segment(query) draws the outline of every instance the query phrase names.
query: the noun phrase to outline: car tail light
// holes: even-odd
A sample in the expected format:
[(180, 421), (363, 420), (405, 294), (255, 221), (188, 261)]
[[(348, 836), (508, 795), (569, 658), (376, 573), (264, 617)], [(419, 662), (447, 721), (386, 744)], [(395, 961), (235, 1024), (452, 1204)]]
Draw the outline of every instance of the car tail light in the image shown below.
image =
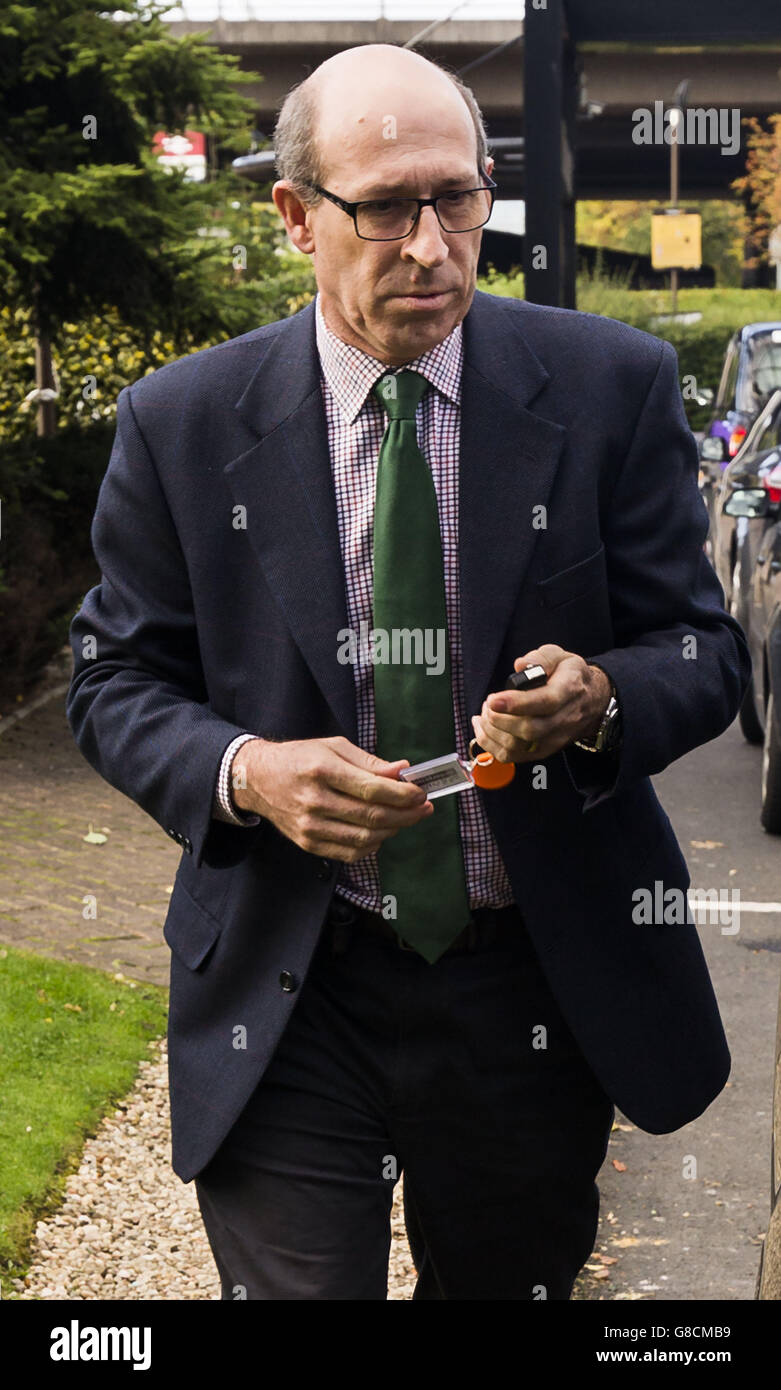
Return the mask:
[(729, 441), (728, 450), (730, 458), (734, 458), (745, 440), (747, 433), (747, 429), (742, 426), (736, 426), (732, 432)]
[(777, 504), (781, 503), (781, 464), (779, 464), (768, 474), (763, 479), (764, 485), (771, 503)]

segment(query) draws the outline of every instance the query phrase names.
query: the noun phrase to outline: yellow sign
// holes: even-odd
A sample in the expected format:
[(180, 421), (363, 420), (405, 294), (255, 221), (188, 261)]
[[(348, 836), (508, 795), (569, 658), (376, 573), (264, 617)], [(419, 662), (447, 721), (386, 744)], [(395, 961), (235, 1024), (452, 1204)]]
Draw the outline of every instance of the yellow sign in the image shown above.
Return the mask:
[(698, 269), (702, 266), (701, 243), (701, 217), (699, 213), (686, 213), (673, 211), (652, 213), (652, 265), (654, 269)]

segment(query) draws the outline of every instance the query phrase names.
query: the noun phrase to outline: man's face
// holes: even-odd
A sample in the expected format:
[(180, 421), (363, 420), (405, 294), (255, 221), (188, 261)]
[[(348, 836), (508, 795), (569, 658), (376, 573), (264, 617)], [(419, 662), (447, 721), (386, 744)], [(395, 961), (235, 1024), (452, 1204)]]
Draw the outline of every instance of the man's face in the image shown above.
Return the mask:
[[(352, 217), (326, 199), (306, 212), (282, 181), (274, 186), (274, 197), (296, 246), (312, 254), (324, 317), (331, 330), (383, 362), (401, 366), (443, 340), (468, 311), (474, 292), (482, 230), (448, 234), (440, 225), (433, 207), (423, 208), (414, 230), (401, 241), (371, 241), (358, 238)], [(412, 109), (405, 111), (398, 139), (387, 139), (389, 100), (387, 94), (380, 96), (375, 113), (363, 106), (360, 116), (348, 112), (317, 127), (325, 170), (323, 186), (348, 202), (389, 197), (433, 197), (444, 192), (474, 188), (484, 184), (475, 164), (475, 131), (467, 109), (458, 94), (438, 91), (428, 106), (419, 90), (408, 94)], [(490, 173), (494, 163), (488, 159), (486, 173)], [(397, 95), (396, 110), (404, 105)]]

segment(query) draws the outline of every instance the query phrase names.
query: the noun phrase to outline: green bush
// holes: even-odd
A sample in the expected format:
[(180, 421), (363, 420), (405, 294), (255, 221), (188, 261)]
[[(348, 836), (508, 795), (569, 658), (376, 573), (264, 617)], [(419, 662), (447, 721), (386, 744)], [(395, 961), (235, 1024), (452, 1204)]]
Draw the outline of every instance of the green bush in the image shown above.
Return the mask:
[[(265, 245), (267, 213), (264, 205), (252, 205), (252, 226), (242, 226), (226, 240), (226, 254), (232, 249), (234, 235), (243, 237), (248, 261), (246, 274), (237, 275), (229, 324), (201, 342), (184, 333), (178, 340), (159, 332), (148, 335), (129, 329), (111, 309), (80, 324), (66, 322), (51, 349), (58, 382), (57, 429), (64, 430), (114, 420), (117, 398), (123, 387), (177, 358), (287, 316), (304, 306), (316, 291), (310, 259), (279, 246), (274, 251)], [(0, 440), (29, 438), (35, 428), (35, 404), (25, 399), (35, 386), (35, 345), (29, 313), (7, 307), (0, 310), (0, 357), (4, 365), (0, 380)], [(268, 274), (268, 260), (273, 260), (273, 275)]]
[(0, 443), (0, 495), (2, 499), (3, 547), (0, 574), (0, 695), (4, 706), (18, 694), (66, 640), (70, 619), (82, 595), (99, 577), (88, 538), (99, 486), (110, 454), (114, 422), (100, 420), (88, 429), (74, 426), (59, 431), (52, 439), (40, 439), (33, 435)]
[(228, 256), (239, 241), (246, 254), (246, 272), (236, 273), (231, 321), (205, 342), (130, 329), (112, 309), (82, 324), (65, 323), (51, 350), (59, 388), (56, 434), (49, 440), (35, 436), (35, 403), (25, 399), (35, 386), (35, 346), (29, 313), (4, 307), (0, 312), (0, 498), (2, 502), (3, 546), (0, 556), (0, 698), (4, 705), (15, 698), (66, 640), (71, 617), (86, 590), (100, 578), (90, 547), (90, 527), (101, 481), (111, 453), (117, 399), (124, 387), (172, 360), (289, 315), (305, 305), (316, 291), (310, 260), (281, 244), (271, 225), (271, 211), (262, 203), (243, 206), (225, 240)]

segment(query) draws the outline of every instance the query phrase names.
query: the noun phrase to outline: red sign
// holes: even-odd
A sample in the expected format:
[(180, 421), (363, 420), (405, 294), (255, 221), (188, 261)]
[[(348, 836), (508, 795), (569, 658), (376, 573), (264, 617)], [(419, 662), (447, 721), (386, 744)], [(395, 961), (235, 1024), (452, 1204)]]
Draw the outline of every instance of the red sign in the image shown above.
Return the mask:
[(161, 131), (154, 133), (153, 146), (159, 160), (165, 167), (183, 169), (187, 171), (187, 176), (195, 180), (204, 180), (206, 171), (206, 145), (204, 133), (188, 130), (178, 134), (171, 134)]

